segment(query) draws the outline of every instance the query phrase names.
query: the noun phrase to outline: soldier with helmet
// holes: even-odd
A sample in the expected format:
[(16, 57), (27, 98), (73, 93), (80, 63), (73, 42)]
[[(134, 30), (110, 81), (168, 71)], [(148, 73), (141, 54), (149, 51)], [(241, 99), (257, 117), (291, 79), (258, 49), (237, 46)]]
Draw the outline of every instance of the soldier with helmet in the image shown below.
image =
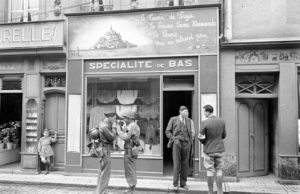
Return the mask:
[(130, 194), (134, 193), (136, 184), (137, 184), (136, 168), (136, 164), (138, 155), (138, 148), (140, 145), (139, 139), (140, 133), (140, 129), (136, 122), (135, 121), (135, 114), (132, 110), (127, 110), (122, 113), (122, 117), (124, 118), (124, 124), (121, 129), (120, 125), (117, 125), (117, 132), (119, 137), (124, 140), (124, 147), (125, 151), (124, 156), (124, 161), (125, 177), (127, 182), (129, 186), (129, 190), (128, 190), (124, 193)]
[(90, 130), (90, 137), (92, 141), (97, 141), (97, 149), (99, 156), (100, 167), (99, 168), (97, 184), (96, 193), (98, 194), (102, 194), (108, 186), (109, 181), (111, 173), (111, 151), (113, 143), (116, 137), (116, 113), (114, 112), (106, 112), (108, 113), (104, 113), (105, 117), (103, 121), (99, 123), (99, 127), (98, 128), (94, 128)]

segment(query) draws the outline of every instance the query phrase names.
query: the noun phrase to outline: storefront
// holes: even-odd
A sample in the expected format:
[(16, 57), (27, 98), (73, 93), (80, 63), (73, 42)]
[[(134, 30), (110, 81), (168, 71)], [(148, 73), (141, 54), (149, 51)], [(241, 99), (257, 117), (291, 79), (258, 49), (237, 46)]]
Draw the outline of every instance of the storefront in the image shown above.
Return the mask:
[[(65, 91), (65, 66), (64, 39), (63, 31), (64, 27), (64, 20), (53, 21), (25, 23), (4, 24), (0, 25), (0, 53), (1, 57), (0, 62), (0, 135), (0, 166), (7, 165), (13, 163), (17, 166), (26, 169), (38, 169), (37, 144), (38, 140), (42, 132), (45, 127), (49, 128), (52, 134), (57, 128), (52, 127), (53, 123), (48, 120), (58, 113), (51, 112), (54, 107), (49, 105), (53, 100), (50, 96), (57, 93), (64, 95)], [(55, 146), (55, 152), (57, 156), (64, 154), (58, 142)], [(64, 121), (63, 119), (62, 127), (58, 134), (62, 136), (58, 137), (64, 141)], [(58, 104), (58, 109), (64, 110), (65, 104)], [(55, 166), (59, 166), (59, 161), (55, 158)], [(64, 164), (62, 158), (61, 163)]]
[[(231, 144), (226, 144), (227, 151), (232, 154), (231, 164), (236, 167), (236, 177), (249, 177), (272, 174), (282, 178), (299, 179), (299, 163), (298, 114), (299, 97), (297, 92), (299, 91), (297, 74), (300, 57), (299, 48), (299, 12), (293, 10), (299, 6), (299, 2), (279, 1), (275, 4), (265, 1), (255, 2), (250, 0), (240, 1), (233, 1), (229, 0), (224, 2), (224, 37), (221, 42), (220, 67), (221, 98), (224, 99), (220, 105), (222, 115), (227, 123), (227, 128), (236, 129), (227, 135)], [(253, 10), (257, 11), (253, 15)]]
[[(223, 112), (234, 111), (236, 116), (224, 114), (224, 118), (229, 121), (229, 127), (235, 127), (236, 131), (228, 137), (233, 141), (229, 148), (236, 157), (237, 176), (242, 177), (266, 175), (272, 173), (278, 176), (282, 177), (282, 173), (287, 174), (293, 174), (289, 179), (293, 179), (298, 176), (293, 171), (297, 172), (299, 146), (298, 137), (298, 101), (299, 81), (297, 77), (298, 65), (300, 58), (300, 54), (299, 49), (261, 49), (243, 50), (240, 49), (236, 50), (224, 50), (221, 55), (222, 65), (227, 67), (220, 70), (223, 72), (222, 82), (224, 95), (226, 89), (226, 97), (225, 102), (221, 105)], [(233, 85), (232, 80), (235, 80)]]
[[(170, 175), (172, 171), (172, 160), (171, 149), (167, 149), (167, 139), (165, 135), (165, 128), (171, 116), (179, 115), (178, 109), (182, 104), (189, 108), (190, 116), (195, 122), (196, 133), (199, 128), (199, 121), (204, 118), (201, 114), (201, 107), (208, 102), (215, 107), (218, 115), (219, 92), (218, 53), (218, 23), (219, 19), (218, 6), (204, 8), (197, 6), (190, 7), (135, 10), (123, 12), (117, 11), (93, 14), (67, 14), (68, 20), (68, 54), (67, 77), (67, 143), (65, 172), (98, 172), (98, 160), (89, 156), (89, 149), (86, 144), (90, 143), (88, 130), (94, 127), (104, 118), (103, 112), (110, 110), (116, 111), (119, 118), (123, 110), (130, 109), (136, 113), (136, 121), (141, 130), (141, 148), (137, 166), (138, 175)], [(114, 143), (112, 157), (112, 172), (117, 173), (123, 173), (123, 141), (117, 138)], [(194, 150), (191, 165), (191, 175), (196, 176), (200, 175), (203, 168), (199, 142), (195, 141), (193, 146)]]

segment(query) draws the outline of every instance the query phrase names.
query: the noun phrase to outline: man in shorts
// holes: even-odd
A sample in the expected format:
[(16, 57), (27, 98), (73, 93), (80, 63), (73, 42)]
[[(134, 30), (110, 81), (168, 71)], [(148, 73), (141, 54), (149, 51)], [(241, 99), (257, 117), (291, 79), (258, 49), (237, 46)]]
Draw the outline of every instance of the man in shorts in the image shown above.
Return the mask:
[(209, 192), (209, 194), (213, 194), (214, 172), (216, 173), (216, 177), (217, 193), (219, 194), (223, 194), (222, 187), (223, 176), (222, 171), (223, 166), (222, 161), (223, 157), (223, 153), (225, 150), (223, 139), (226, 137), (225, 122), (224, 120), (213, 115), (213, 107), (210, 105), (206, 105), (202, 108), (204, 108), (204, 114), (207, 119), (202, 122), (200, 132), (198, 138), (203, 145), (204, 145), (203, 149), (204, 155), (204, 165), (207, 170), (207, 181)]

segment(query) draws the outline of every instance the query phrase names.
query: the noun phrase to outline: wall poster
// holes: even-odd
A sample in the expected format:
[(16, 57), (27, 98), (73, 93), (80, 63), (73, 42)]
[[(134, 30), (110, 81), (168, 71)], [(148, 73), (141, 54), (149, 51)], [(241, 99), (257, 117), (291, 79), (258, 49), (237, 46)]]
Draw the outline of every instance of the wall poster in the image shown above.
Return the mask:
[(67, 148), (67, 152), (80, 152), (80, 136), (81, 130), (80, 132), (81, 118), (81, 96), (79, 95), (69, 95), (68, 104), (68, 134), (67, 141), (68, 139)]
[[(208, 104), (211, 105), (214, 109), (213, 115), (214, 115), (218, 116), (217, 101), (217, 94), (215, 93), (210, 93), (206, 94), (201, 94), (201, 101), (200, 106), (201, 110), (201, 121), (207, 119), (204, 115), (203, 105), (204, 106)], [(200, 143), (199, 142), (200, 150), (199, 148), (200, 154), (199, 152), (199, 157), (204, 157), (203, 149), (203, 145)], [(201, 169), (201, 162), (199, 162), (199, 169)], [(200, 122), (200, 126), (201, 128), (201, 124)]]

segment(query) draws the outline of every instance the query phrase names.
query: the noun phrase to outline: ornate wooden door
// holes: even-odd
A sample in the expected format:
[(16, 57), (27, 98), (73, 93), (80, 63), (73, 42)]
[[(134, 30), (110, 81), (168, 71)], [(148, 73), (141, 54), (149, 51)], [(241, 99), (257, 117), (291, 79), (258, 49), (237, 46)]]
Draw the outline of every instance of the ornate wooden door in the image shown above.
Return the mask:
[(241, 177), (254, 176), (258, 176), (265, 175), (268, 171), (268, 100), (244, 99), (237, 99), (236, 102), (236, 124), (238, 135), (238, 175)]
[(45, 127), (49, 129), (52, 136), (54, 133), (54, 131), (57, 131), (57, 142), (52, 145), (53, 150), (55, 155), (53, 157), (55, 168), (60, 169), (62, 170), (64, 166), (65, 148), (65, 96), (63, 93), (55, 92), (56, 93), (51, 93), (46, 95), (45, 110)]

